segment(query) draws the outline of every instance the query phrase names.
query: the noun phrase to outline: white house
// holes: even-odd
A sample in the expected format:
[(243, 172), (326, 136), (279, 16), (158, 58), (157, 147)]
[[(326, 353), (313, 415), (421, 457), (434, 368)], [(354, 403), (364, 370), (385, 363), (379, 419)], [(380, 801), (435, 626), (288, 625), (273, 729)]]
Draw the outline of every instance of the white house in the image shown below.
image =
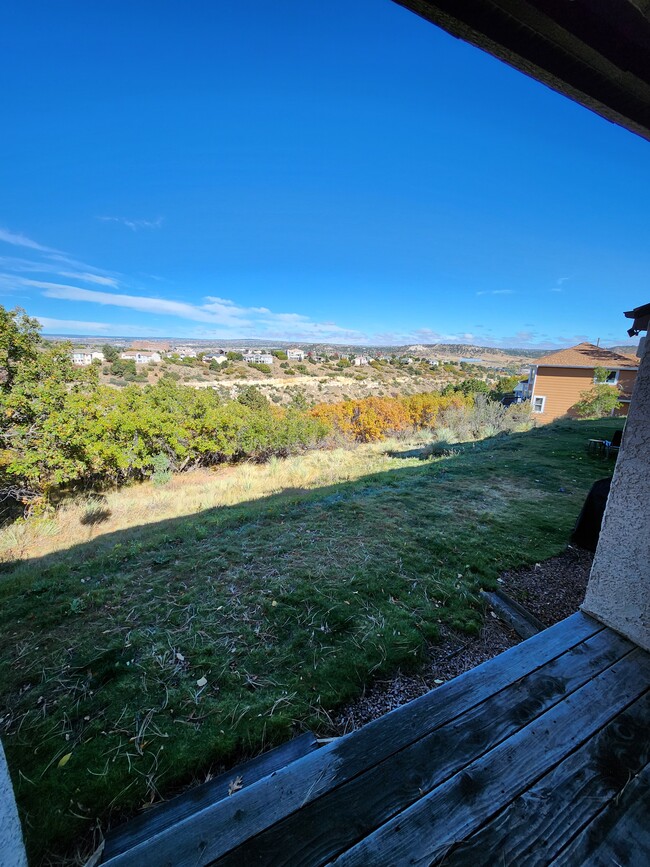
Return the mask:
[(432, 368), (438, 367), (440, 363), (438, 360), (433, 359), (429, 361), (429, 367)]
[(287, 350), (286, 352), (288, 360), (303, 361), (305, 357), (305, 353), (300, 349), (296, 348), (292, 348)]
[(244, 360), (249, 363), (264, 364), (272, 365), (274, 361), (274, 357), (270, 353), (256, 350), (248, 350), (243, 353)]
[(408, 356), (404, 356), (399, 358), (399, 362), (403, 365), (411, 365), (415, 362), (413, 358)]
[(193, 358), (197, 358), (197, 352), (190, 348), (182, 347), (178, 347), (170, 354), (178, 356), (180, 359)]
[(120, 358), (124, 360), (133, 360), (137, 364), (160, 363), (162, 359), (160, 353), (152, 351), (129, 350), (120, 354)]
[(96, 352), (74, 351), (71, 356), (73, 364), (81, 366), (89, 366), (96, 360), (100, 362), (106, 361), (103, 352)]
[(367, 355), (358, 355), (360, 356), (355, 356), (353, 362), (354, 366), (359, 366), (368, 365), (370, 360)]
[(203, 353), (203, 361), (207, 363), (215, 362), (219, 364), (226, 363), (227, 361), (227, 355), (221, 352), (215, 353)]

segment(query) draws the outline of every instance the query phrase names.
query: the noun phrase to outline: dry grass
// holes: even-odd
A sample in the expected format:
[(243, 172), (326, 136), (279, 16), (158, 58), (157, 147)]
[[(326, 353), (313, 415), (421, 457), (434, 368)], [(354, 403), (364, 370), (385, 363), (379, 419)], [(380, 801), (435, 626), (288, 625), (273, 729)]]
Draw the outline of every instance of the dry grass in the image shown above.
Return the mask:
[(413, 436), (405, 441), (387, 441), (354, 447), (314, 451), (285, 459), (273, 458), (265, 464), (245, 463), (213, 469), (201, 469), (173, 476), (167, 484), (160, 487), (149, 481), (96, 496), (80, 496), (65, 503), (52, 513), (11, 524), (0, 531), (0, 561), (17, 561), (38, 557), (98, 538), (103, 535), (164, 520), (195, 515), (208, 509), (232, 506), (282, 492), (300, 492), (357, 479), (370, 474), (406, 465), (404, 461), (391, 458), (386, 452), (420, 446), (432, 439), (432, 433)]

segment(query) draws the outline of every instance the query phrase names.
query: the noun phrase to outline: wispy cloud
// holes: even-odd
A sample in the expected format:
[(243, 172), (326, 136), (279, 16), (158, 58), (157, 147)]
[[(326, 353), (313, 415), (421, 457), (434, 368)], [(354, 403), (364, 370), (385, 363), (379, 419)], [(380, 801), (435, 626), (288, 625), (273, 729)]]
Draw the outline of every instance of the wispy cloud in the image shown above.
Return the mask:
[[(100, 291), (83, 287), (48, 281), (17, 278), (21, 285), (41, 289), (44, 297), (65, 301), (93, 303), (100, 305), (134, 310), (152, 315), (168, 316), (215, 326), (209, 334), (215, 337), (256, 337), (271, 339), (359, 341), (365, 339), (365, 335), (358, 331), (340, 326), (333, 322), (315, 322), (307, 316), (296, 313), (274, 312), (266, 307), (243, 307), (231, 300), (212, 296), (205, 297), (203, 304), (198, 304), (157, 297)], [(204, 330), (202, 336), (208, 336)]]
[(0, 241), (12, 245), (26, 248), (45, 253), (59, 253), (60, 251), (42, 245), (19, 233), (12, 232), (8, 230), (0, 228)]
[(115, 278), (87, 272), (77, 272), (59, 271), (61, 272), (56, 272), (58, 276), (84, 282), (88, 282), (96, 284), (115, 288), (118, 286), (118, 282)]
[(114, 222), (125, 226), (135, 232), (141, 229), (149, 229), (160, 228), (164, 222), (164, 218), (160, 216), (153, 220), (141, 219), (131, 219), (122, 217), (106, 216), (100, 216), (96, 218), (103, 222)]
[(556, 284), (549, 290), (552, 292), (562, 292), (564, 284), (572, 278), (569, 277), (560, 277), (556, 279)]
[(499, 289), (495, 290), (485, 290), (477, 291), (476, 294), (477, 296), (488, 295), (510, 295), (515, 294), (515, 290), (509, 289)]
[(136, 336), (141, 337), (158, 335), (162, 332), (157, 329), (147, 329), (145, 335), (143, 327), (131, 324), (111, 323), (92, 321), (60, 319), (37, 315), (35, 318), (39, 321), (47, 333), (59, 335), (118, 336)]

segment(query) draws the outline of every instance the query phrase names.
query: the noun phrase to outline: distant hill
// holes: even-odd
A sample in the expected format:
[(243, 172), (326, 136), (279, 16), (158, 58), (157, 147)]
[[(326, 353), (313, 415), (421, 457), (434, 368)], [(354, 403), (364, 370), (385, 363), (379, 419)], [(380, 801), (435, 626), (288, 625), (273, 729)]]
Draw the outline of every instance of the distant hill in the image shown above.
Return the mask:
[(616, 352), (632, 357), (636, 359), (637, 345), (631, 345), (619, 345), (615, 346), (607, 347), (610, 351)]

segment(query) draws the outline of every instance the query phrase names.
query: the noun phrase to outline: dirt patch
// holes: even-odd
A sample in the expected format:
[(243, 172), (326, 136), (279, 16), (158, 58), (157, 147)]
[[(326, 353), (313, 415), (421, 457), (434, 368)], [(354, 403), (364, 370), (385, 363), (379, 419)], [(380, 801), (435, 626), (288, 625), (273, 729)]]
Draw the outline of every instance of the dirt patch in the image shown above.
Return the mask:
[[(408, 675), (400, 672), (393, 678), (376, 682), (359, 698), (341, 709), (332, 719), (338, 734), (350, 732), (484, 662), (519, 643), (518, 635), (502, 623), (493, 612), (488, 611), (480, 634), (476, 637), (470, 637), (449, 631), (444, 634), (441, 641), (429, 649), (426, 662), (416, 675)], [(520, 570), (505, 572), (499, 580), (500, 586), (545, 624), (549, 626), (575, 613), (583, 601), (593, 557), (589, 552), (569, 546), (563, 554)]]

